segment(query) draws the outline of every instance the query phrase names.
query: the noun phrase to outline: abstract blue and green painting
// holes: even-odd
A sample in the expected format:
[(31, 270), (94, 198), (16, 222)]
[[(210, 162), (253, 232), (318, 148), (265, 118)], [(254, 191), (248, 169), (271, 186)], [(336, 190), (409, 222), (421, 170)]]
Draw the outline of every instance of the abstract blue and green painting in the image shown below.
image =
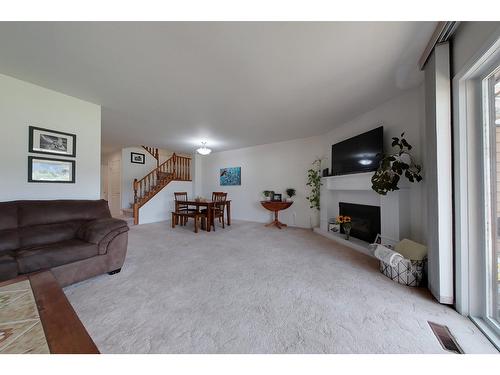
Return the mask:
[(224, 168), (220, 169), (220, 185), (222, 186), (235, 185), (241, 185), (241, 167), (230, 167), (228, 168)]

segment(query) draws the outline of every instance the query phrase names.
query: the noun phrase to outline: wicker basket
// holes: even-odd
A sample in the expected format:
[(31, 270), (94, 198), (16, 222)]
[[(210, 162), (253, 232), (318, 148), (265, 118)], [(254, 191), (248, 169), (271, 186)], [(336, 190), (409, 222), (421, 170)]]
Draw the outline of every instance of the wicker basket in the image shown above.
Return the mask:
[(422, 259), (424, 260), (418, 261), (411, 260), (409, 265), (407, 261), (401, 261), (394, 267), (380, 260), (380, 272), (392, 280), (400, 284), (413, 287), (417, 287), (422, 285), (424, 269), (425, 262), (427, 261), (427, 258)]

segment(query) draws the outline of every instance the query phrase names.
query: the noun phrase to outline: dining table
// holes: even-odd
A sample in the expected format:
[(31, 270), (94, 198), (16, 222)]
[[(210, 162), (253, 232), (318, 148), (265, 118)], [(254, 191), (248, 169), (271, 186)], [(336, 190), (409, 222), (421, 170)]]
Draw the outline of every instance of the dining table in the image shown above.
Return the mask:
[(209, 200), (179, 200), (175, 202), (175, 211), (178, 212), (179, 205), (195, 207), (198, 212), (204, 208), (207, 210), (207, 218), (206, 229), (209, 233), (211, 230), (211, 225), (214, 219), (213, 212), (213, 208), (215, 204), (225, 206), (226, 212), (227, 221), (227, 225), (230, 226), (231, 224), (231, 200), (227, 200), (223, 202), (217, 202)]

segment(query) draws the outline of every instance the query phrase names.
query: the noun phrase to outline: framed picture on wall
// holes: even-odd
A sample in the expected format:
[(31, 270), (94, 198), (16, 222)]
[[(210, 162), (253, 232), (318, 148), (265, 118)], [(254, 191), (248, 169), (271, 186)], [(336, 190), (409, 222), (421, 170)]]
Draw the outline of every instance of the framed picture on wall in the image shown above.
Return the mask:
[(29, 126), (29, 153), (53, 154), (62, 156), (75, 157), (76, 155), (76, 135), (32, 126)]
[(75, 160), (56, 159), (32, 156), (28, 156), (28, 182), (51, 183), (75, 183)]
[(272, 197), (272, 201), (279, 202), (283, 201), (282, 200), (282, 194), (278, 193), (274, 193)]
[(131, 163), (141, 164), (145, 164), (145, 154), (133, 152), (131, 152), (131, 160), (130, 158)]
[(229, 167), (227, 168), (221, 168), (220, 171), (220, 185), (222, 186), (241, 185), (241, 167)]

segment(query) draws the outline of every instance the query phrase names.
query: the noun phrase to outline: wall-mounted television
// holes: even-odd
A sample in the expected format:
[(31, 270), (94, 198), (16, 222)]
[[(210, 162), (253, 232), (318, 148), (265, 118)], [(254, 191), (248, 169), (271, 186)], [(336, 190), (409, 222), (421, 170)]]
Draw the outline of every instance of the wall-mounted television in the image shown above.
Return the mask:
[(383, 126), (380, 127), (332, 145), (332, 175), (338, 175), (367, 172), (377, 170), (379, 165), (380, 159), (383, 152)]

